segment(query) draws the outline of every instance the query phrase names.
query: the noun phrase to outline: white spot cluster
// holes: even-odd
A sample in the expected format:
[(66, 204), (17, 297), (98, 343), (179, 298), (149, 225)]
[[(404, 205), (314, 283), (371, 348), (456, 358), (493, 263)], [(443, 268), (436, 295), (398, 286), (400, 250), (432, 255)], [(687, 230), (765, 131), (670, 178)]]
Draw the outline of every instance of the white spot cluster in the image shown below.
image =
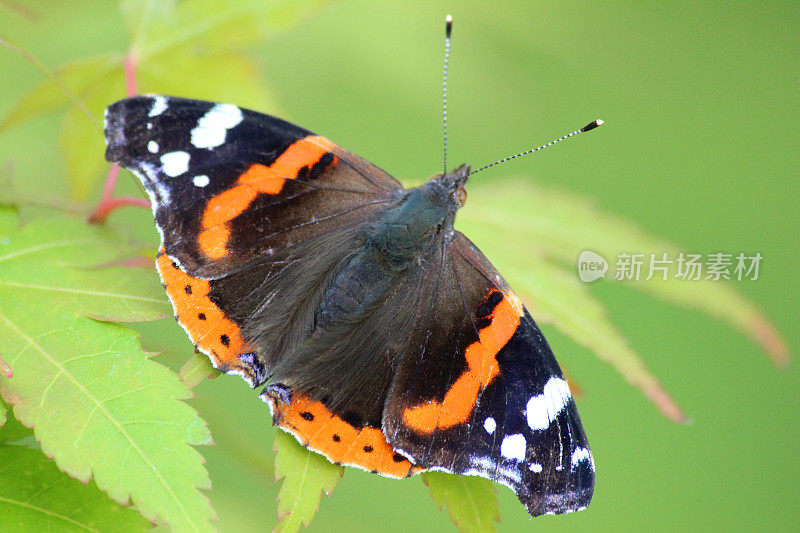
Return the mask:
[(157, 153), (159, 149), (159, 146), (157, 142), (153, 140), (150, 140), (147, 145), (148, 151), (152, 153)]
[(205, 175), (198, 175), (193, 178), (193, 184), (198, 187), (203, 187), (207, 186), (210, 182), (209, 176)]
[(573, 452), (571, 458), (571, 464), (573, 469), (580, 461), (590, 461), (592, 467), (594, 466), (592, 458), (591, 453), (587, 448), (581, 447), (577, 447)]
[(501, 453), (503, 457), (522, 462), (525, 458), (527, 443), (525, 437), (520, 433), (505, 436), (501, 444)]
[(484, 428), (488, 434), (493, 434), (496, 428), (496, 422), (493, 417), (489, 417), (485, 419), (484, 424)]
[(541, 395), (531, 397), (527, 403), (525, 411), (528, 425), (532, 430), (543, 430), (548, 428), (550, 424), (558, 415), (570, 401), (571, 395), (567, 382), (560, 378), (554, 376), (549, 379), (545, 386)]
[(239, 124), (243, 119), (241, 109), (234, 105), (230, 104), (215, 104), (204, 116), (200, 118), (196, 127), (191, 130), (191, 144), (197, 148), (203, 148), (208, 149), (217, 147), (224, 143), (226, 138), (227, 130), (232, 128)]
[(148, 116), (152, 117), (157, 116), (164, 112), (167, 108), (167, 101), (166, 97), (162, 96), (155, 96), (153, 105), (149, 111)]
[(540, 463), (532, 462), (529, 466), (529, 470), (535, 473), (541, 473), (543, 469), (543, 467)]
[(188, 171), (190, 156), (186, 151), (176, 151), (164, 154), (160, 157), (163, 173), (171, 177), (176, 177)]

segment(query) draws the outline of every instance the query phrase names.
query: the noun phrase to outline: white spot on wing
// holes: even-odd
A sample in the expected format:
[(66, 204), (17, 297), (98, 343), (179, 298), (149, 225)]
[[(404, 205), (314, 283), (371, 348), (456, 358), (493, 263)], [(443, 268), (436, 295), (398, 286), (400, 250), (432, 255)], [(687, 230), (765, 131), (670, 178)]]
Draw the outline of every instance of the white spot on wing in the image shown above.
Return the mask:
[(549, 379), (545, 386), (541, 395), (531, 397), (527, 403), (526, 408), (526, 416), (529, 427), (533, 430), (543, 430), (548, 428), (550, 424), (564, 408), (571, 399), (571, 394), (567, 382), (560, 378), (554, 376)]
[(153, 140), (151, 140), (150, 142), (149, 140), (147, 147), (149, 152), (153, 153), (157, 153), (159, 149), (159, 146), (157, 142)]
[(472, 468), (466, 470), (463, 474), (485, 477), (496, 481), (507, 486), (512, 487), (512, 483), (519, 483), (521, 479), (521, 473), (517, 470), (500, 465), (490, 457), (482, 456), (471, 456), (469, 459)]
[(162, 170), (167, 175), (173, 177), (183, 174), (187, 172), (190, 156), (186, 151), (177, 151), (165, 154), (161, 156)]
[(524, 461), (527, 445), (525, 438), (521, 433), (511, 435), (507, 435), (503, 440), (501, 444), (501, 453), (503, 457), (519, 461)]
[(506, 486), (513, 488), (515, 484), (519, 483), (521, 480), (521, 476), (519, 472), (505, 467), (498, 467), (490, 470), (486, 470), (474, 468), (468, 469), (463, 472), (463, 475), (485, 477), (483, 478), (491, 479)]
[(162, 96), (155, 96), (153, 105), (150, 110), (148, 114), (149, 117), (157, 116), (167, 109), (167, 101), (166, 97)]
[(496, 428), (496, 422), (493, 417), (490, 417), (486, 418), (484, 423), (484, 427), (487, 433), (492, 434), (493, 434)]
[(191, 142), (195, 147), (208, 149), (217, 147), (224, 143), (226, 138), (227, 130), (233, 128), (241, 122), (243, 118), (242, 112), (238, 107), (231, 104), (217, 104), (207, 112), (204, 116), (200, 118), (196, 127), (191, 130)]
[(580, 461), (590, 461), (593, 468), (593, 463), (590, 451), (586, 448), (582, 447), (577, 447), (573, 452), (571, 458), (571, 462), (573, 469)]
[(535, 473), (539, 473), (543, 471), (543, 466), (538, 463), (534, 462), (529, 465), (529, 470)]
[(485, 470), (492, 470), (496, 467), (496, 463), (490, 457), (484, 456), (471, 456), (469, 459), (472, 466), (481, 468)]
[(193, 184), (198, 187), (203, 187), (207, 186), (210, 182), (209, 176), (205, 175), (198, 175), (193, 178)]

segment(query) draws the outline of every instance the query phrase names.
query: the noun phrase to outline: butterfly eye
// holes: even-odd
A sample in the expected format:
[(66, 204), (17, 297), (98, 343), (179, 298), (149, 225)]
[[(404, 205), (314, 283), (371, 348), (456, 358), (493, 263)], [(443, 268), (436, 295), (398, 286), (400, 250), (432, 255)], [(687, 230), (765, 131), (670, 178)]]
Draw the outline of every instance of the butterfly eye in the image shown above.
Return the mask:
[(456, 197), (461, 207), (465, 204), (467, 197), (467, 193), (465, 189), (466, 188), (460, 187), (456, 190)]

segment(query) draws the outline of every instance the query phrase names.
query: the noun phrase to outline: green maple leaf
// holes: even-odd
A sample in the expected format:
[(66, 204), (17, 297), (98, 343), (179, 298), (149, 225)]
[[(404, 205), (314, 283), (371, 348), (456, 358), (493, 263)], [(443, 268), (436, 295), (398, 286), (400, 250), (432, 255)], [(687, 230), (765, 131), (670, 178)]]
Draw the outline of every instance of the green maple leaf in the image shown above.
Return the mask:
[(278, 512), (279, 522), (274, 531), (287, 532), (297, 532), (301, 526), (307, 527), (313, 518), (318, 508), (322, 491), (329, 496), (343, 474), (343, 467), (334, 465), (322, 456), (306, 449), (299, 444), (294, 437), (282, 431), (276, 431), (274, 436), (275, 468), (276, 479), (284, 478), (279, 494)]
[(0, 530), (7, 532), (57, 531), (61, 532), (138, 531), (152, 530), (152, 525), (133, 510), (125, 508), (112, 501), (96, 487), (94, 483), (84, 484), (59, 471), (55, 464), (43, 456), (39, 451), (19, 446), (0, 445)]
[[(9, 309), (12, 301), (27, 304), (15, 310), (41, 303), (54, 310), (63, 305), (69, 307), (72, 313), (121, 321), (151, 320), (173, 315), (154, 271), (121, 267), (102, 267), (117, 262), (126, 253), (127, 242), (103, 228), (90, 227), (78, 220), (66, 218), (52, 218), (31, 223), (11, 233), (7, 230), (0, 244), (0, 290), (7, 290)], [(127, 253), (134, 251), (129, 247)]]
[(182, 366), (179, 372), (180, 378), (188, 388), (193, 388), (201, 383), (204, 379), (211, 379), (221, 375), (221, 372), (213, 367), (209, 358), (204, 354), (197, 352)]
[(0, 398), (0, 446), (6, 443), (18, 441), (33, 434), (32, 430), (22, 425), (19, 421), (15, 419), (8, 405)]
[(13, 379), (0, 377), (0, 395), (14, 407), (15, 418), (33, 429), (44, 453), (54, 458), (60, 469), (83, 482), (93, 478), (99, 488), (121, 503), (131, 500), (145, 518), (167, 522), (175, 530), (208, 531), (214, 514), (205, 496), (197, 489), (210, 487), (201, 456), (191, 446), (210, 442), (210, 435), (203, 420), (182, 400), (190, 397), (190, 392), (173, 372), (149, 359), (131, 329), (87, 317), (96, 316), (132, 319), (163, 317), (167, 305), (153, 270), (95, 267), (116, 260), (127, 246), (111, 233), (65, 217), (36, 221), (20, 228), (5, 227), (0, 239), (0, 352), (13, 370)]
[(426, 472), (421, 475), (422, 480), (428, 487), (431, 495), (439, 509), (443, 509), (446, 503), (449, 516), (462, 532), (495, 532), (495, 522), (499, 522), (500, 516), (494, 483), (486, 479), (478, 477), (457, 475), (440, 472)]

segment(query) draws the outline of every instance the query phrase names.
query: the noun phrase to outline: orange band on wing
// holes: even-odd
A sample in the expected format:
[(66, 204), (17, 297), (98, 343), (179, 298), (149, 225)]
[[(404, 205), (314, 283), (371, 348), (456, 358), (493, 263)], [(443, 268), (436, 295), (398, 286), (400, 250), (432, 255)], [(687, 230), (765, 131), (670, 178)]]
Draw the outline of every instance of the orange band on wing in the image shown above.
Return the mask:
[(268, 398), (272, 404), (277, 425), (293, 434), (307, 448), (324, 456), (333, 463), (353, 466), (388, 477), (397, 478), (405, 478), (424, 469), (413, 465), (403, 456), (392, 449), (379, 428), (366, 427), (356, 428), (332, 413), (321, 402), (313, 401), (301, 396), (296, 396), (289, 405), (277, 399)]
[(504, 295), (491, 314), (491, 323), (479, 331), (479, 340), (469, 345), (464, 353), (468, 367), (449, 389), (442, 402), (432, 401), (424, 404), (406, 408), (403, 413), (404, 424), (415, 431), (428, 435), (438, 428), (446, 429), (458, 424), (465, 423), (475, 406), (478, 395), (494, 378), (500, 372), (496, 356), (511, 338), (519, 325), (523, 310), (519, 299), (513, 293)]
[[(229, 222), (244, 212), (259, 194), (279, 194), (287, 179), (295, 179), (304, 167), (310, 169), (322, 159), (332, 145), (329, 140), (316, 136), (311, 136), (298, 140), (288, 147), (271, 165), (253, 164), (240, 176), (233, 187), (211, 198), (204, 211), (202, 221), (202, 230), (198, 237), (200, 249), (209, 259), (220, 259), (228, 253), (228, 244), (230, 237), (230, 229)], [(337, 161), (335, 156), (330, 165), (335, 165)]]
[(215, 367), (225, 371), (236, 367), (250, 375), (250, 370), (241, 365), (237, 357), (243, 350), (244, 345), (239, 328), (235, 323), (226, 318), (225, 314), (212, 302), (208, 295), (210, 288), (209, 281), (191, 277), (179, 269), (162, 248), (157, 259), (156, 264), (163, 283), (174, 308), (178, 322), (186, 331), (192, 342), (202, 351), (208, 355)]

